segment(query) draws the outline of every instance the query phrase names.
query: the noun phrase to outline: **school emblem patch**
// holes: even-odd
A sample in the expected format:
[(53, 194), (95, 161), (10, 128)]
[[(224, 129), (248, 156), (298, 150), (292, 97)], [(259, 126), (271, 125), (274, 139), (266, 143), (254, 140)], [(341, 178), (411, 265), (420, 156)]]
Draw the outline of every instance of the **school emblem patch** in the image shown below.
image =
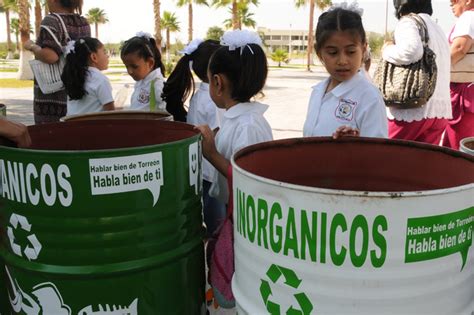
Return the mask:
[(356, 108), (357, 104), (358, 103), (349, 99), (340, 99), (339, 103), (335, 111), (335, 115), (339, 120), (348, 121), (352, 121), (354, 117), (355, 106)]
[(149, 92), (145, 89), (141, 89), (138, 97), (138, 101), (143, 104), (148, 104), (150, 100), (150, 96)]

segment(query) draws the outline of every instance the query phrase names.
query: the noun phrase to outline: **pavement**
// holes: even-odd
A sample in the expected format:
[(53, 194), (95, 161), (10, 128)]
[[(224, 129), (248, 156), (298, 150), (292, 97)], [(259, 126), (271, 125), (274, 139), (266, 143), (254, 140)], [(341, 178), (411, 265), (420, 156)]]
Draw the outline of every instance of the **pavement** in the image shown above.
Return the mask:
[[(311, 92), (311, 87), (315, 85), (327, 76), (325, 69), (321, 65), (314, 66), (311, 73), (302, 68), (293, 69), (283, 68), (271, 68), (269, 74), (266, 85), (263, 91), (264, 97), (256, 99), (260, 102), (269, 105), (269, 110), (264, 114), (273, 130), (274, 139), (301, 137), (309, 99)], [(0, 103), (7, 105), (7, 117), (12, 120), (20, 122), (28, 125), (34, 125), (33, 110), (33, 87), (26, 88), (0, 88)], [(130, 84), (130, 95), (135, 81), (123, 70), (111, 69), (105, 73), (110, 78), (114, 94), (126, 84)], [(0, 78), (15, 78), (17, 73), (7, 72), (0, 72)]]

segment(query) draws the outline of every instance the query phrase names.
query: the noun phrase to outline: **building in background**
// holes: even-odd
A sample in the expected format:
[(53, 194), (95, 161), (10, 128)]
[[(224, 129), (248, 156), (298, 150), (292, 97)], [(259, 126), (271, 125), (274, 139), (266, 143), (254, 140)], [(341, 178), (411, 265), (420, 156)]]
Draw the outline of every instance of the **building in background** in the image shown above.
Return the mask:
[(305, 52), (307, 48), (308, 34), (308, 30), (291, 30), (293, 29), (283, 30), (271, 29), (262, 27), (258, 27), (257, 31), (261, 35), (264, 40), (265, 45), (270, 52), (274, 52), (277, 48), (283, 49), (291, 53), (300, 53)]

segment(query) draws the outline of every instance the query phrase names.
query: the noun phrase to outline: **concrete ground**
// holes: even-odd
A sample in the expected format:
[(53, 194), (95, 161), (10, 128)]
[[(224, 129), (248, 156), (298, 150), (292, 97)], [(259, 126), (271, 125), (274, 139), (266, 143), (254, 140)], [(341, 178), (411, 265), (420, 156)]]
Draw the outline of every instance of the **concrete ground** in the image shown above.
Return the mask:
[[(269, 75), (266, 86), (263, 92), (265, 97), (257, 100), (270, 106), (265, 115), (273, 130), (273, 134), (275, 139), (298, 137), (302, 136), (302, 130), (306, 115), (307, 107), (311, 91), (311, 87), (319, 82), (327, 76), (325, 69), (321, 66), (313, 66), (313, 72), (308, 72), (302, 68), (293, 69), (283, 68), (270, 68)], [(26, 88), (0, 88), (0, 103), (7, 105), (7, 117), (12, 120), (21, 122), (27, 125), (34, 125), (33, 112), (33, 87)], [(130, 84), (130, 95), (132, 91), (134, 82), (123, 70), (112, 69), (106, 72), (111, 81), (114, 95), (125, 84)], [(7, 72), (0, 72), (0, 78), (15, 78), (17, 73)]]

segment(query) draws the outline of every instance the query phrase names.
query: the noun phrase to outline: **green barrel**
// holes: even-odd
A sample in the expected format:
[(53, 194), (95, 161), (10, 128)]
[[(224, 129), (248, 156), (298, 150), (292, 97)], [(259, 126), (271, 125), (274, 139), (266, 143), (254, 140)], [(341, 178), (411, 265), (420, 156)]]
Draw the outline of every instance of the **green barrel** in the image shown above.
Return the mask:
[(1, 255), (5, 263), (5, 278), (11, 310), (14, 314), (93, 315), (201, 314), (205, 312), (204, 290), (205, 286), (202, 214), (201, 155), (200, 135), (189, 124), (152, 120), (113, 120), (107, 121), (83, 121), (60, 123), (29, 127), (34, 147), (27, 150), (0, 145), (0, 165), (3, 189), (0, 200), (4, 203), (0, 209)]

